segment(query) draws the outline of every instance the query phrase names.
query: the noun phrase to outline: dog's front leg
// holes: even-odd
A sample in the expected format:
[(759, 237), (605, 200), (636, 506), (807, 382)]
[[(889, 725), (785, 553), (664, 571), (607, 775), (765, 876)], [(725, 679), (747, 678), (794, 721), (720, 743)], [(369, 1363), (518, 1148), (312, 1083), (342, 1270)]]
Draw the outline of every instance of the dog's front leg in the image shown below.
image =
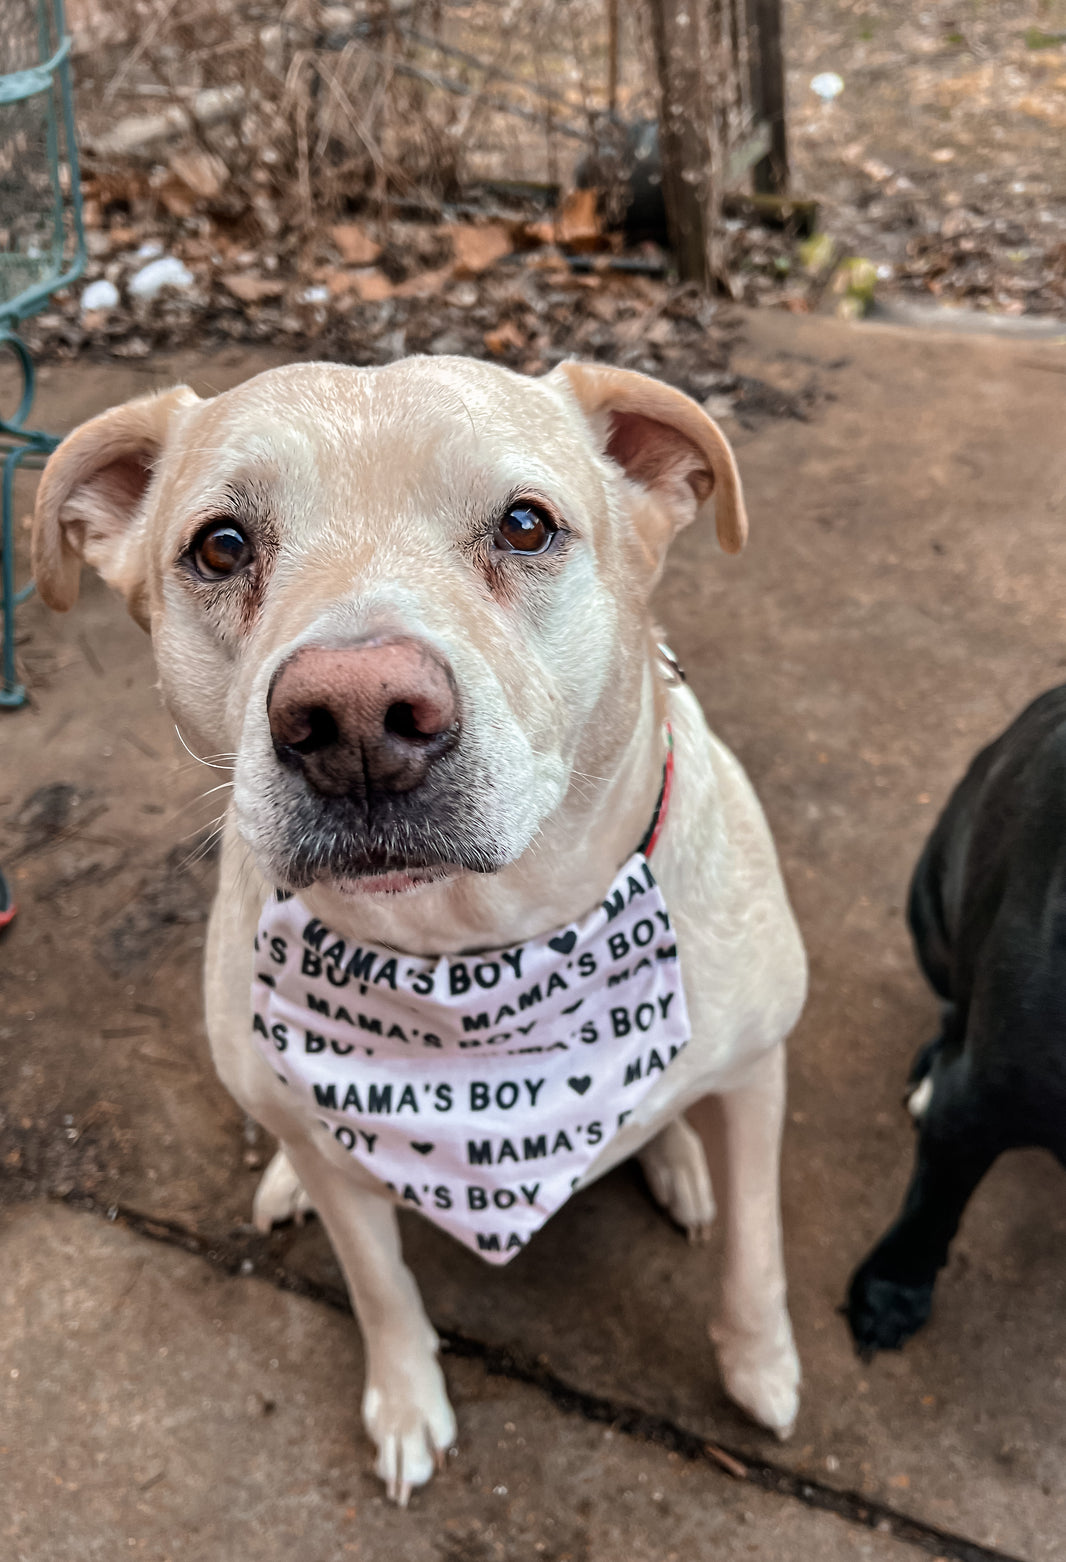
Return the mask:
[(800, 1369), (787, 1308), (780, 1208), (780, 1146), (785, 1104), (785, 1055), (783, 1046), (776, 1046), (756, 1063), (738, 1086), (719, 1096), (706, 1098), (687, 1113), (699, 1132), (724, 1197), (726, 1249), (721, 1314), (712, 1331), (724, 1384), (731, 1398), (760, 1423), (784, 1438), (791, 1432), (798, 1410)]
[(868, 1360), (880, 1349), (899, 1349), (929, 1319), (937, 1274), (944, 1265), (968, 1201), (999, 1155), (1012, 1144), (1012, 1136), (1003, 1131), (1007, 1117), (1001, 1100), (992, 1102), (975, 1082), (972, 1053), (968, 1046), (944, 1063), (941, 1051), (907, 1103), (918, 1120), (918, 1146), (910, 1185), (898, 1219), (852, 1276), (847, 1301), (848, 1320), (860, 1355)]
[(412, 1489), (427, 1482), (456, 1435), (456, 1423), (437, 1356), (438, 1339), (426, 1315), (413, 1277), (403, 1261), (395, 1208), (391, 1201), (363, 1185), (341, 1167), (334, 1166), (313, 1143), (287, 1142), (284, 1148), (310, 1203), (321, 1218), (344, 1273), (353, 1308), (361, 1327), (366, 1355), (366, 1375), (362, 1406), (363, 1423), (377, 1450), (375, 1473), (385, 1482), (388, 1496), (404, 1507)]

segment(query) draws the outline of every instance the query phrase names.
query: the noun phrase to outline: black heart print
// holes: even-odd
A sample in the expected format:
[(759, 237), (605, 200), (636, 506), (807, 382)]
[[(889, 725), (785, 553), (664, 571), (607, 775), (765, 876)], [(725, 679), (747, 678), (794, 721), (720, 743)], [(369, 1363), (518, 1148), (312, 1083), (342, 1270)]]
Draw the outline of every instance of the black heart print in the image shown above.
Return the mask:
[(571, 1089), (573, 1089), (579, 1096), (583, 1096), (589, 1088), (592, 1082), (591, 1076), (585, 1076), (577, 1077), (570, 1077), (567, 1082)]
[(411, 1148), (419, 1154), (424, 1156), (430, 1154), (436, 1146), (432, 1143), (418, 1143), (411, 1141)]
[(562, 955), (568, 955), (575, 946), (577, 939), (577, 933), (572, 929), (548, 940), (549, 947)]

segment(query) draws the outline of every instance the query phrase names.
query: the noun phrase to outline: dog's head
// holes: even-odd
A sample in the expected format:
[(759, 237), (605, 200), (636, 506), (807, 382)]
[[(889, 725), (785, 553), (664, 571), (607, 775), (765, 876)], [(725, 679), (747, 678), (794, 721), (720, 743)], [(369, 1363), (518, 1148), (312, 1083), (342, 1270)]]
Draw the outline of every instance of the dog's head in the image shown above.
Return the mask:
[(296, 889), (322, 879), (353, 890), (399, 890), (457, 871), (493, 871), (522, 856), (572, 786), (609, 773), (633, 730), (648, 667), (648, 599), (674, 532), (715, 505), (720, 545), (732, 553), (744, 544), (747, 525), (733, 456), (719, 428), (683, 394), (634, 373), (568, 362), (538, 381), (468, 359), (421, 357), (375, 370), (312, 364), (269, 371), (207, 402), (184, 387), (107, 412), (71, 434), (51, 458), (39, 487), (33, 561), (40, 595), (58, 610), (74, 604), (82, 558), (123, 594), (134, 617), (151, 632), (164, 695), (177, 723), (201, 752), (235, 754), (235, 803), (239, 827), (269, 880)]

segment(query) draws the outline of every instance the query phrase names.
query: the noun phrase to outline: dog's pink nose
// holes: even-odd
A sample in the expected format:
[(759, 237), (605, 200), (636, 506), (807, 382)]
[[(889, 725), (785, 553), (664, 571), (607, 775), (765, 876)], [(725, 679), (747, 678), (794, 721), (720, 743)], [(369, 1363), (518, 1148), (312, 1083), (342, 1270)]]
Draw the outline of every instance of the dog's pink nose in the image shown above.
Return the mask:
[(311, 787), (322, 795), (367, 797), (373, 792), (408, 792), (423, 783), (433, 763), (454, 748), (461, 730), (455, 677), (446, 661), (425, 643), (406, 636), (343, 649), (306, 647), (294, 653), (275, 674), (267, 699), (269, 725), (275, 749), (281, 761), (302, 771)]

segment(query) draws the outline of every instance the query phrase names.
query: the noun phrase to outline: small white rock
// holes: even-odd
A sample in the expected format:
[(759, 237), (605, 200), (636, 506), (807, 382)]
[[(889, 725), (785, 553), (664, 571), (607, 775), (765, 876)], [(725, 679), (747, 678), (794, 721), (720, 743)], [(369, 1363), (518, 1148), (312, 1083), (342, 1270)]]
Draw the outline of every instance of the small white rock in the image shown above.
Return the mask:
[(128, 284), (130, 294), (135, 297), (148, 299), (153, 298), (166, 286), (184, 290), (192, 287), (195, 282), (194, 276), (177, 257), (168, 256), (153, 260), (136, 272)]
[(119, 291), (112, 282), (105, 279), (99, 279), (87, 285), (81, 296), (80, 307), (83, 313), (112, 309), (118, 306), (120, 299)]
[(330, 296), (328, 287), (319, 285), (307, 286), (298, 296), (298, 302), (315, 305), (328, 303)]
[(810, 83), (812, 91), (824, 102), (831, 101), (840, 95), (844, 88), (844, 82), (840, 75), (835, 72), (823, 72), (816, 75)]
[(137, 258), (146, 261), (163, 255), (164, 251), (163, 244), (158, 240), (146, 240), (140, 245), (135, 253)]

